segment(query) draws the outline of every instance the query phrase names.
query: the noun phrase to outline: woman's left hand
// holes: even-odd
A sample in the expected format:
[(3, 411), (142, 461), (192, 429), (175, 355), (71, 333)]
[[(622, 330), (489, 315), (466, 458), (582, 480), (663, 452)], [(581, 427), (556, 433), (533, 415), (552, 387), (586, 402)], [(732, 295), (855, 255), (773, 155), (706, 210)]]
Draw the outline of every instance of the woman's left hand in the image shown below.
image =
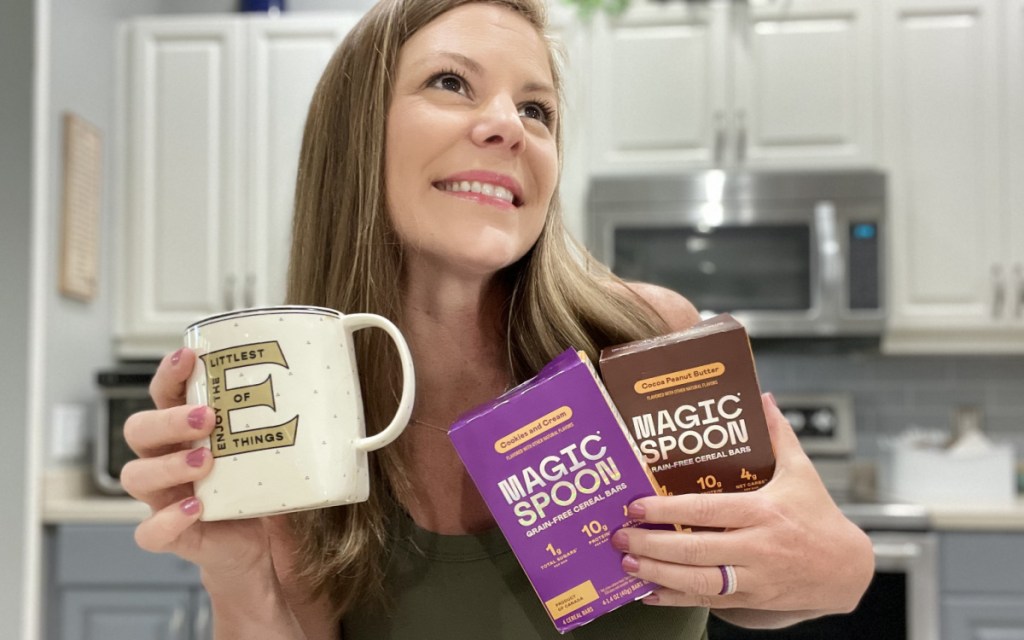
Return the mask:
[[(639, 499), (630, 505), (630, 515), (646, 522), (720, 528), (725, 531), (681, 532), (635, 528), (618, 530), (611, 542), (624, 553), (623, 566), (627, 573), (662, 586), (644, 601), (649, 604), (710, 607), (725, 619), (746, 626), (778, 626), (821, 615), (851, 611), (856, 606), (874, 574), (874, 556), (869, 538), (840, 512), (770, 394), (761, 396), (777, 463), (772, 480), (761, 489), (747, 493), (682, 495)], [(734, 567), (735, 592), (722, 596), (726, 565)]]

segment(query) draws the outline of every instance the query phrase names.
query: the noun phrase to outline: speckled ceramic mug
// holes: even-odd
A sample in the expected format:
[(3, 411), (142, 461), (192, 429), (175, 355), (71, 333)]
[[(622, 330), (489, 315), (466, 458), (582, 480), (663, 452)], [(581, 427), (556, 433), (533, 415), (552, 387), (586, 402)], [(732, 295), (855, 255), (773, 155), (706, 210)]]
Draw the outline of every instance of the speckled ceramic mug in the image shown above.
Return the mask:
[[(406, 427), (413, 406), (414, 382), (412, 358), (404, 338), (393, 323), (374, 314), (344, 314), (324, 307), (278, 306), (237, 311), (206, 318), (187, 327), (184, 343), (199, 356), (187, 387), (188, 404), (208, 404), (215, 412), (215, 427), (210, 437), (195, 444), (209, 447), (215, 460), (210, 474), (194, 486), (203, 507), (202, 520), (211, 521), (254, 517), (366, 501), (369, 491), (367, 453), (391, 443)], [(372, 327), (385, 330), (397, 346), (403, 372), (403, 389), (396, 415), (388, 426), (367, 438), (353, 340), (354, 331)]]

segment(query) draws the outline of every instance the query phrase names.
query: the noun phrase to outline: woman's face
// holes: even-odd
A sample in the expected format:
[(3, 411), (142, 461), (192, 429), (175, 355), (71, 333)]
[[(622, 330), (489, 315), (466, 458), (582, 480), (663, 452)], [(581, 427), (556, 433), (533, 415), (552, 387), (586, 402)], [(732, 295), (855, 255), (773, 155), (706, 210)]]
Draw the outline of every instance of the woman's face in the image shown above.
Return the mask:
[(397, 232), (407, 250), (431, 263), (463, 272), (487, 275), (513, 263), (524, 255), (539, 237), (558, 178), (555, 111), (557, 98), (545, 43), (529, 21), (508, 8), (474, 2), (448, 11), (414, 34), (400, 50), (386, 132), (386, 178), (390, 213)]

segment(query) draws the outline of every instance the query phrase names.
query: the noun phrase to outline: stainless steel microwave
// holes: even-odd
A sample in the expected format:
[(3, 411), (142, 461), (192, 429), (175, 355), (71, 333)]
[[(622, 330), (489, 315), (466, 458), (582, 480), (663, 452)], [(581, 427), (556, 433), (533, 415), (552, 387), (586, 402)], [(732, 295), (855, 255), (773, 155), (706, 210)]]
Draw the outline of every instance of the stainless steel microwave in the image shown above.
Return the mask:
[(851, 337), (880, 335), (885, 321), (885, 240), (886, 182), (884, 174), (873, 171), (823, 172), (739, 171), (712, 170), (684, 175), (600, 177), (591, 181), (587, 202), (588, 245), (592, 253), (623, 279), (651, 282), (680, 292), (704, 314), (730, 312), (741, 321), (753, 337)]

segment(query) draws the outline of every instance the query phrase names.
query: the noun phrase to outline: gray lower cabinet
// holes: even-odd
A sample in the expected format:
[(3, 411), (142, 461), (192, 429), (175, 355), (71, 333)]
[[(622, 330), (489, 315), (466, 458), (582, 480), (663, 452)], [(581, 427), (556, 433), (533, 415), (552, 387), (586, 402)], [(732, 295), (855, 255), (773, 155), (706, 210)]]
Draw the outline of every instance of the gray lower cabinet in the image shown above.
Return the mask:
[(958, 533), (943, 533), (941, 550), (942, 612), (943, 640), (1024, 640), (1024, 533)]
[(943, 614), (947, 631), (946, 637), (952, 639), (975, 640), (1024, 640), (1024, 597), (1011, 598), (977, 597), (965, 597), (951, 596), (944, 599)]
[(134, 542), (132, 526), (88, 525), (68, 525), (49, 528), (47, 532), (48, 593), (47, 640), (208, 640), (212, 637), (208, 599), (201, 586), (197, 568), (175, 556), (151, 554), (138, 549)]

